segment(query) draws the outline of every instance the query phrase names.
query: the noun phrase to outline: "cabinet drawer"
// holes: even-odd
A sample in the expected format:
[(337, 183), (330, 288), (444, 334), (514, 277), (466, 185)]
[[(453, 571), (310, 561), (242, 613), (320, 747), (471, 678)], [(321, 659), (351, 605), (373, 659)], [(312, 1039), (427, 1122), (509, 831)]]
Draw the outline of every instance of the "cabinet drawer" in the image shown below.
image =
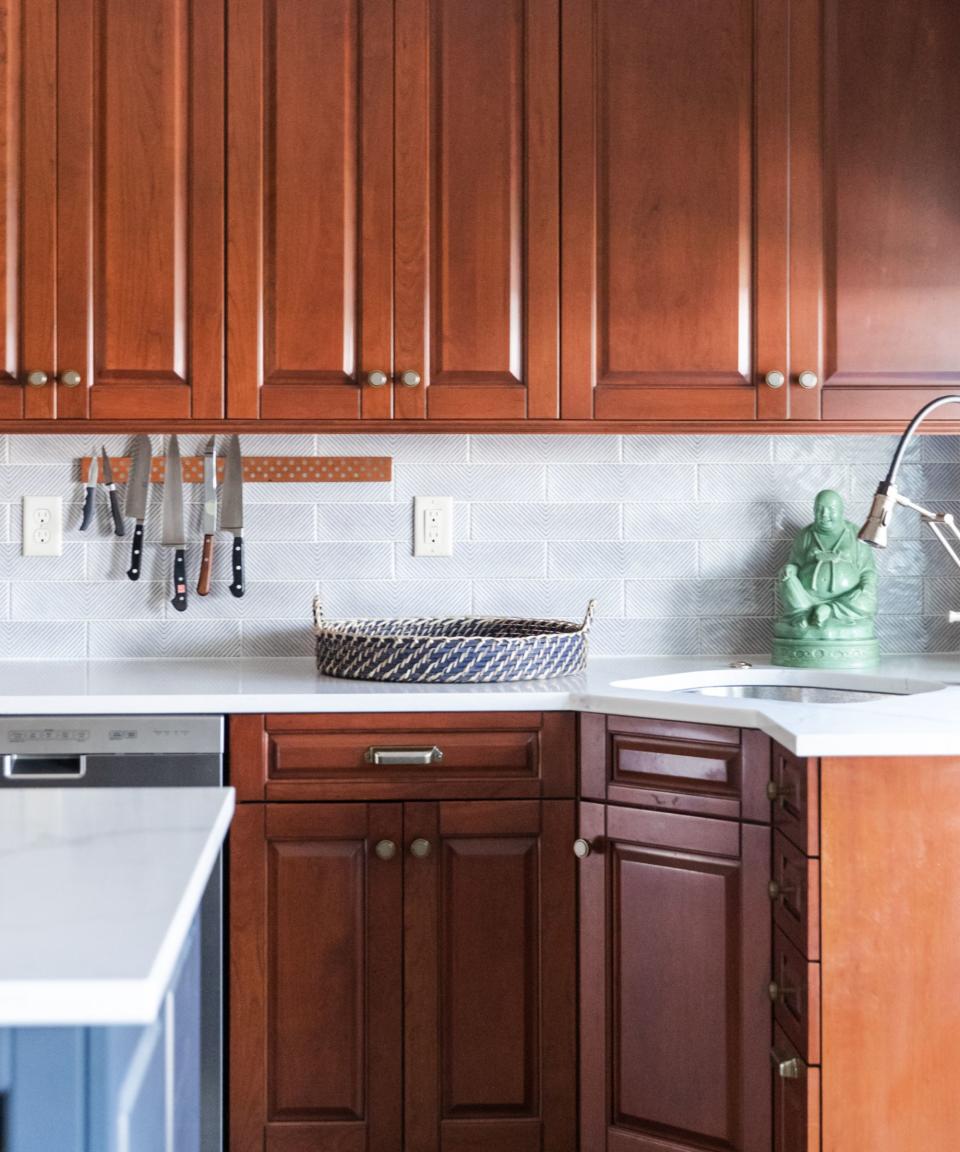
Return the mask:
[(573, 797), (575, 793), (575, 716), (563, 713), (401, 714), (239, 716), (231, 720), (230, 775), (241, 800), (294, 800), (455, 799)]
[(820, 1069), (806, 1065), (780, 1027), (775, 1027), (773, 1048), (771, 1052), (774, 1068), (774, 1152), (820, 1152)]
[(585, 715), (581, 719), (582, 794), (584, 798), (678, 813), (768, 822), (770, 817), (766, 791), (770, 768), (771, 742), (761, 733), (725, 727), (632, 718)]
[(798, 759), (779, 747), (774, 747), (769, 795), (772, 802), (772, 823), (806, 854), (812, 856), (819, 856), (819, 763), (815, 760)]
[(820, 868), (818, 859), (806, 856), (778, 830), (774, 835), (772, 877), (770, 893), (773, 904), (775, 923), (808, 960), (820, 960), (820, 896), (819, 892)]
[(820, 1065), (820, 965), (816, 962), (808, 961), (778, 928), (774, 933), (774, 961), (771, 991), (776, 1021), (807, 1063)]

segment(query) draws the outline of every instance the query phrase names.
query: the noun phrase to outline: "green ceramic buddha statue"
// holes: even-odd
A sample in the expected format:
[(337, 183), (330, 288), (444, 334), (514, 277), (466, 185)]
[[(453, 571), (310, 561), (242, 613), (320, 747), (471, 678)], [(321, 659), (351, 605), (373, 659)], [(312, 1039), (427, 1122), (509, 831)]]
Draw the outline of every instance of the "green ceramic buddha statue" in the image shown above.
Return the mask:
[(843, 500), (837, 492), (825, 489), (815, 497), (814, 522), (796, 536), (788, 562), (778, 575), (779, 615), (774, 627), (773, 664), (802, 668), (859, 668), (877, 663), (879, 653), (874, 620), (877, 604), (877, 577), (872, 549), (858, 538), (858, 527), (845, 519)]

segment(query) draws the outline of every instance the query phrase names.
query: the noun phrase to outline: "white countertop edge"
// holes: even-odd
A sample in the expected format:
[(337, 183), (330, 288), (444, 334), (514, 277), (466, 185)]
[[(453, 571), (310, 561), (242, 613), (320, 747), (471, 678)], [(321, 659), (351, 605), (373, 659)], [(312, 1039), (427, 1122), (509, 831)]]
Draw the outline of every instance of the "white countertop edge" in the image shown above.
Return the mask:
[(20, 980), (0, 979), (0, 1027), (82, 1026), (87, 1027), (150, 1024), (157, 1018), (222, 845), (228, 832), (235, 808), (235, 789), (224, 787), (221, 804), (161, 942), (148, 975), (141, 979)]

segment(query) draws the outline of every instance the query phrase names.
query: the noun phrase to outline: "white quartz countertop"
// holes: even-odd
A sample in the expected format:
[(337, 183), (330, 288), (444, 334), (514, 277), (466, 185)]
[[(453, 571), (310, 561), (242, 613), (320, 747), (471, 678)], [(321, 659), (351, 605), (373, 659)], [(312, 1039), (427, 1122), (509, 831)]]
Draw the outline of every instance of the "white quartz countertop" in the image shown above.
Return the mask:
[[(797, 755), (960, 755), (960, 652), (954, 654), (887, 659), (867, 675), (881, 687), (895, 691), (917, 681), (944, 683), (944, 690), (852, 704), (813, 705), (744, 699), (719, 699), (613, 686), (617, 681), (715, 670), (729, 674), (729, 658), (593, 657), (583, 674), (550, 680), (488, 685), (408, 685), (342, 680), (318, 675), (310, 659), (76, 661), (0, 661), (0, 715), (316, 713), (329, 712), (408, 712), (562, 710), (589, 711), (762, 729)], [(755, 670), (764, 667), (764, 657), (754, 657)]]
[(7, 789), (0, 794), (0, 1026), (143, 1024), (156, 1018), (233, 814), (234, 793), (232, 788)]

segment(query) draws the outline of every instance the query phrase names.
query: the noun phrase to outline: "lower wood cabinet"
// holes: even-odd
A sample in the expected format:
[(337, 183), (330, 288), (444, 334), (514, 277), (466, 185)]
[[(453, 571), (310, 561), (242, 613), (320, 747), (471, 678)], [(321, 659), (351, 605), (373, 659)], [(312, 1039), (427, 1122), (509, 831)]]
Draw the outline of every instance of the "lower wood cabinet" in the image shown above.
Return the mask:
[(582, 858), (580, 879), (581, 1152), (684, 1152), (708, 1148), (768, 1152), (771, 1146), (770, 1002), (768, 997), (771, 927), (769, 896), (770, 830), (766, 826), (585, 802), (581, 807)]
[(574, 801), (570, 799), (340, 803), (256, 803), (239, 805), (231, 837), (231, 998), (230, 1149), (234, 1152), (566, 1152), (575, 1147), (575, 981)]

